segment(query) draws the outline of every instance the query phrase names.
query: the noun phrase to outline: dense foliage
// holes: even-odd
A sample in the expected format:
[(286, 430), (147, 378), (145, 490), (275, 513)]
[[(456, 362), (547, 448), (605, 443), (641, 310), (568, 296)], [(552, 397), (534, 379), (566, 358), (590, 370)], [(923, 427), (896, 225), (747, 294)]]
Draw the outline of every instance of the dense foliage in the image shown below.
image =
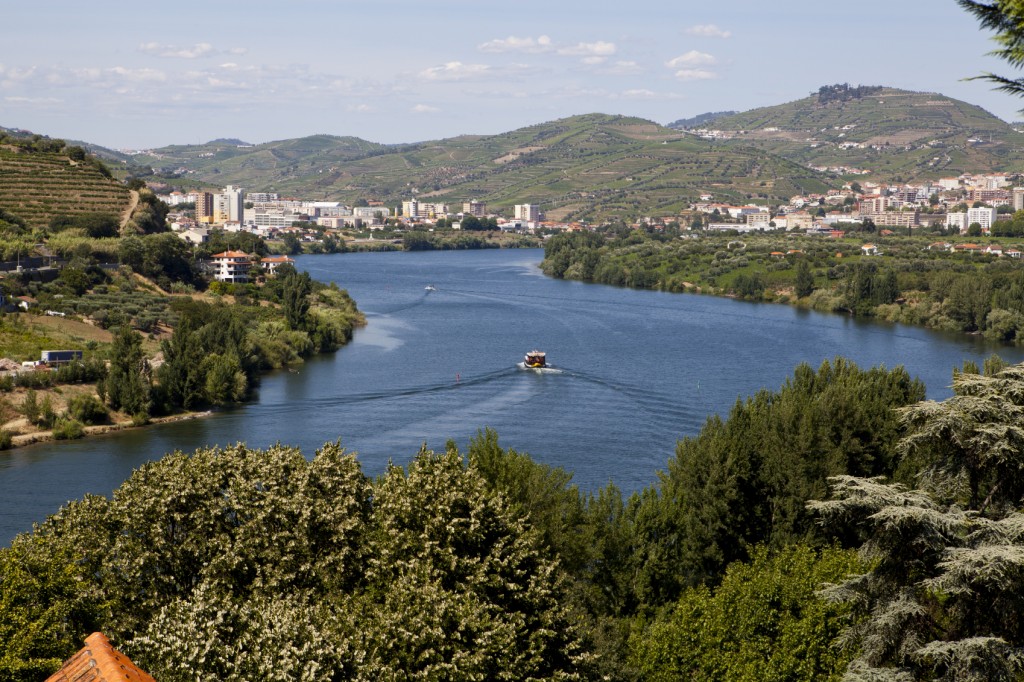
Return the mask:
[(441, 455), (422, 450), (405, 471), (394, 466), (374, 483), (364, 477), (354, 456), (328, 443), (308, 462), (298, 450), (277, 445), (263, 452), (239, 446), (171, 455), (141, 468), (108, 499), (93, 497), (74, 503), (0, 553), (4, 593), (0, 601), (1, 679), (35, 679), (73, 648), (79, 632), (100, 628), (118, 640), (128, 654), (160, 680), (585, 679), (589, 664), (555, 559), (503, 498), (489, 491), (482, 477), (453, 450)]
[[(734, 296), (748, 300), (796, 303), (824, 311), (844, 312), (944, 330), (977, 333), (997, 342), (1024, 342), (1024, 267), (1019, 259), (983, 253), (978, 249), (962, 252), (951, 251), (952, 242), (936, 241), (936, 236), (910, 237), (903, 235), (870, 238), (880, 251), (879, 255), (861, 255), (865, 238), (848, 237), (841, 240), (796, 234), (707, 235), (686, 239), (634, 231), (616, 238), (588, 232), (553, 236), (545, 245), (544, 271), (551, 276), (616, 285), (679, 292), (699, 292)], [(1024, 211), (998, 229), (1024, 231)]]
[[(848, 679), (1012, 679), (1019, 673), (1024, 631), (1015, 615), (1022, 606), (1020, 513), (1024, 367), (987, 361), (985, 375), (969, 365), (954, 374), (954, 397), (940, 403), (923, 401), (923, 387), (900, 368), (863, 370), (840, 358), (815, 370), (801, 365), (781, 389), (739, 401), (726, 419), (712, 418), (695, 438), (684, 439), (657, 484), (626, 499), (613, 485), (587, 495), (571, 484), (571, 475), (501, 447), (492, 430), (475, 437), (463, 458), (450, 443), (444, 456), (422, 451), (405, 470), (393, 466), (375, 483), (363, 477), (354, 458), (328, 444), (309, 462), (296, 450), (278, 445), (263, 453), (240, 446), (171, 455), (138, 470), (110, 499), (91, 497), (74, 503), (0, 553), (0, 679), (27, 680), (53, 669), (92, 629), (102, 629), (160, 679), (263, 679), (280, 674), (297, 679), (574, 679), (838, 679), (849, 662)], [(219, 327), (191, 335), (235, 334), (217, 310), (199, 310), (193, 323), (220, 321)], [(85, 404), (75, 406), (77, 416), (102, 413)]]

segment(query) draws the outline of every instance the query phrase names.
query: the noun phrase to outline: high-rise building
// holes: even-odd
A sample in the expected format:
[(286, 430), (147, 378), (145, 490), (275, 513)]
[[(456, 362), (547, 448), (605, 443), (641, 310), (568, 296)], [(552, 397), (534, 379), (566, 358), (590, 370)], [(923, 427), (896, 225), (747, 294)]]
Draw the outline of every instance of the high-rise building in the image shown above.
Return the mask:
[(525, 204), (514, 206), (514, 219), (519, 220), (536, 221), (540, 221), (540, 209), (539, 205)]
[(244, 215), (244, 201), (245, 195), (243, 189), (228, 185), (222, 193), (214, 195), (214, 222), (222, 223), (229, 222), (242, 222)]
[(1024, 210), (1024, 187), (1015, 187), (1012, 191), (1012, 206), (1014, 211)]
[(462, 213), (478, 217), (485, 217), (486, 213), (486, 205), (484, 202), (476, 201), (463, 202)]
[(197, 192), (195, 202), (196, 222), (212, 223), (214, 218), (214, 194), (206, 192)]
[(976, 222), (981, 226), (983, 233), (988, 233), (991, 227), (995, 222), (997, 218), (997, 210), (994, 208), (970, 208), (967, 212), (967, 223), (968, 227)]

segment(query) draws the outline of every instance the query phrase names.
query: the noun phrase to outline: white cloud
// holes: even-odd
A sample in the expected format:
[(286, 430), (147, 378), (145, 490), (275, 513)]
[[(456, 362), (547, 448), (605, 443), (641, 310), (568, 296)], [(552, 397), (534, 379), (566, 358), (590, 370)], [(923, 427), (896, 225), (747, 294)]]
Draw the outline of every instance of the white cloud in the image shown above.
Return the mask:
[(190, 47), (182, 47), (162, 44), (153, 42), (139, 44), (138, 50), (144, 53), (167, 58), (195, 59), (201, 57), (213, 54), (214, 50), (213, 46), (208, 43), (199, 43)]
[(626, 90), (621, 95), (626, 98), (630, 98), (649, 99), (657, 97), (657, 93), (648, 89), (634, 89), (630, 90)]
[(599, 65), (604, 63), (607, 61), (607, 57), (598, 56), (590, 56), (580, 59), (581, 63), (588, 65)]
[(441, 111), (439, 108), (428, 105), (422, 104), (418, 104), (413, 106), (411, 110), (412, 113), (421, 114), (426, 114), (437, 113)]
[(713, 55), (692, 50), (667, 62), (666, 65), (670, 68), (689, 68), (701, 66), (708, 66), (716, 64), (717, 60)]
[(620, 99), (664, 100), (682, 99), (681, 95), (677, 93), (661, 93), (647, 89), (632, 89), (621, 92)]
[(602, 72), (609, 75), (635, 75), (643, 72), (643, 68), (635, 61), (617, 61), (608, 65)]
[(490, 70), (489, 66), (481, 64), (467, 64), (457, 61), (453, 61), (443, 65), (426, 69), (420, 73), (421, 77), (428, 80), (445, 81), (460, 81), (483, 77), (489, 74)]
[(31, 79), (36, 75), (37, 71), (36, 67), (16, 68), (18, 67), (5, 67), (0, 64), (0, 78), (4, 81), (26, 81)]
[(494, 39), (479, 45), (478, 49), (485, 52), (516, 52), (539, 53), (546, 52), (552, 49), (552, 43), (550, 37), (543, 35), (535, 39), (532, 37), (527, 37), (521, 38), (513, 36), (502, 39)]
[(617, 49), (614, 43), (603, 41), (597, 41), (590, 43), (585, 43), (581, 42), (574, 46), (564, 47), (557, 50), (558, 55), (591, 57), (593, 56), (606, 57), (615, 54)]
[(709, 80), (717, 78), (717, 73), (703, 69), (683, 69), (676, 72), (675, 76), (681, 80)]
[(346, 107), (347, 111), (355, 113), (369, 113), (375, 111), (374, 108), (366, 104), (359, 104), (355, 105), (351, 104)]
[(63, 103), (63, 100), (57, 98), (49, 97), (36, 98), (19, 96), (4, 97), (4, 101), (12, 103), (23, 104), (58, 104)]
[(703, 24), (689, 27), (684, 30), (686, 34), (702, 37), (727, 39), (731, 37), (731, 31), (724, 30), (713, 24)]
[(127, 81), (136, 82), (163, 82), (167, 80), (166, 76), (163, 72), (152, 69), (130, 69), (119, 66), (104, 70), (106, 74), (115, 76)]

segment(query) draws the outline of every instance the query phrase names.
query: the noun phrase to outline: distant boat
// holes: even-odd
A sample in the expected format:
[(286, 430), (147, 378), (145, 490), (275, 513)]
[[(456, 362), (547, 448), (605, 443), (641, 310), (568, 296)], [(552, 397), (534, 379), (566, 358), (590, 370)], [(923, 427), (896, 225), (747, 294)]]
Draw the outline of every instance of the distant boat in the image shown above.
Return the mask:
[(436, 289), (432, 284), (428, 284), (425, 288), (426, 291), (436, 291)]
[(524, 358), (524, 365), (528, 368), (542, 368), (546, 367), (546, 353), (538, 350), (534, 350), (527, 353)]

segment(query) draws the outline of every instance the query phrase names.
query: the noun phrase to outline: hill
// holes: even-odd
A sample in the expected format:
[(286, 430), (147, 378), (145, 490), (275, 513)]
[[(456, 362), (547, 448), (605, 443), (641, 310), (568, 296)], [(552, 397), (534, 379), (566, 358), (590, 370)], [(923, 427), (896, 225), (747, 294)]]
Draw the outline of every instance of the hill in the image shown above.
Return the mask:
[(133, 158), (135, 164), (152, 166), (156, 172), (153, 179), (169, 179), (176, 184), (239, 185), (251, 191), (270, 191), (313, 199), (353, 202), (369, 198), (395, 205), (414, 194), (420, 199), (458, 204), (469, 199), (485, 201), (491, 209), (510, 213), (514, 203), (539, 203), (551, 218), (591, 220), (673, 214), (708, 190), (723, 200), (782, 199), (800, 191), (822, 191), (828, 187), (825, 176), (756, 149), (721, 145), (696, 138), (643, 119), (589, 113), (490, 136), (465, 136), (405, 145), (382, 145), (358, 139), (323, 135), (243, 147), (221, 144), (161, 148)]
[(1024, 136), (1010, 125), (979, 107), (935, 93), (915, 92), (880, 86), (849, 86), (844, 84), (823, 87), (809, 97), (783, 104), (716, 118), (703, 128), (714, 128), (725, 145), (755, 146), (801, 164), (816, 167), (840, 167), (870, 170), (872, 178), (887, 181), (937, 178), (968, 172), (1024, 172)]
[(684, 130), (700, 126), (705, 126), (717, 119), (737, 114), (740, 112), (729, 110), (731, 111), (712, 112), (708, 112), (690, 118), (680, 119), (668, 124), (667, 127), (679, 130)]
[(0, 209), (21, 218), (28, 227), (47, 226), (54, 217), (102, 214), (120, 220), (130, 205), (130, 192), (123, 184), (112, 178), (110, 173), (103, 165), (87, 155), (81, 147), (69, 146), (61, 140), (38, 139), (33, 143), (0, 135)]

